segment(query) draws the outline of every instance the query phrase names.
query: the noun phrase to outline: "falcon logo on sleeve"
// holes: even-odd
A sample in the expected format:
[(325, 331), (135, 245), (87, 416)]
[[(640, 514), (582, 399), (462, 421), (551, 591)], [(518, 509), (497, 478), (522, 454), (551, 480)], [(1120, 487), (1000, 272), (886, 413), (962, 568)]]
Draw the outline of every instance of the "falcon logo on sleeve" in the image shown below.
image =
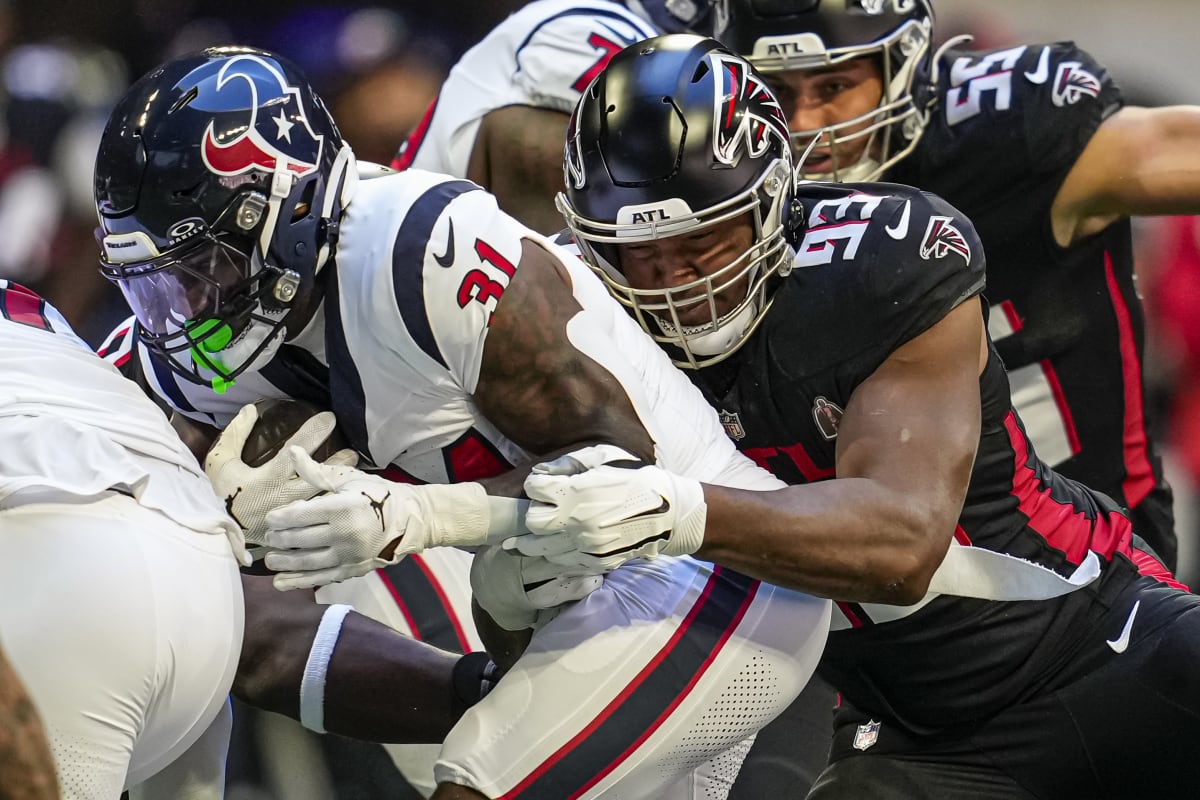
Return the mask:
[(1081, 63), (1072, 61), (1063, 63), (1058, 66), (1052, 93), (1052, 101), (1056, 106), (1061, 107), (1078, 102), (1083, 96), (1097, 97), (1101, 90), (1101, 83), (1093, 74), (1083, 69)]
[(969, 263), (971, 259), (970, 247), (961, 231), (954, 225), (951, 217), (931, 215), (920, 249), (920, 257), (926, 260), (943, 258), (950, 253), (958, 253)]

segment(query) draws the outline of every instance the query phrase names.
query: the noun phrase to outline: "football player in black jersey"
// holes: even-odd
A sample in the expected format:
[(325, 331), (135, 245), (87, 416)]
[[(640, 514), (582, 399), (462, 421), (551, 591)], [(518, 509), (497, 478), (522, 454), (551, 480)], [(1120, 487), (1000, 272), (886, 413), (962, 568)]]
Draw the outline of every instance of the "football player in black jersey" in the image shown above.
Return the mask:
[[(593, 448), (537, 467), (526, 481), (530, 535), (507, 544), (566, 564), (611, 567), (629, 558), (688, 551), (762, 579), (833, 598), (837, 609), (820, 671), (842, 694), (829, 765), (810, 798), (1157, 797), (1199, 780), (1197, 713), (1200, 709), (1198, 599), (1177, 586), (1159, 562), (1133, 545), (1131, 522), (1112, 499), (1059, 475), (1038, 458), (1011, 401), (1008, 377), (985, 327), (983, 247), (966, 216), (937, 196), (897, 184), (798, 183), (783, 169), (789, 136), (778, 101), (746, 62), (710, 40), (675, 35), (647, 41), (619, 53), (584, 95), (570, 123), (562, 209), (586, 259), (641, 324), (690, 374), (722, 417), (738, 447), (792, 485), (773, 492), (744, 492), (685, 482), (613, 451)], [(748, 154), (729, 159), (733, 142), (749, 143)]]
[(1174, 570), (1177, 557), (1171, 491), (1164, 479), (1143, 387), (1144, 314), (1135, 286), (1129, 215), (1200, 212), (1200, 108), (1182, 106), (1154, 109), (1127, 107), (1107, 70), (1072, 42), (1023, 45), (980, 51), (969, 49), (969, 37), (959, 37), (933, 52), (933, 9), (929, 0), (720, 0), (722, 27), (715, 37), (750, 60), (776, 91), (788, 117), (797, 153), (809, 151), (800, 168), (805, 176), (857, 181), (882, 179), (914, 185), (944, 197), (972, 219), (988, 254), (989, 331), (1010, 374), (1014, 399), (1041, 458), (1061, 473), (1101, 490), (1129, 508), (1137, 531)]

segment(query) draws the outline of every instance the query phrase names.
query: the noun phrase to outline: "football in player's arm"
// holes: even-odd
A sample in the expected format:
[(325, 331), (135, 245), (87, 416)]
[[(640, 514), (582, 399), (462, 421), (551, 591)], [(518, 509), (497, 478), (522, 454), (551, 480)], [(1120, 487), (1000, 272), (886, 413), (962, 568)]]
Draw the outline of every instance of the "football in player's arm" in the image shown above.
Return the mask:
[[(750, 735), (794, 698), (814, 668), (827, 629), (829, 603), (686, 558), (627, 564), (603, 577), (506, 552), (492, 544), (521, 530), (520, 505), (504, 493), (504, 473), (590, 442), (608, 442), (694, 477), (748, 488), (779, 483), (736, 452), (701, 395), (614, 302), (587, 266), (502, 212), (479, 185), (414, 168), (398, 172), (357, 164), (324, 106), (289, 61), (254, 49), (224, 48), (174, 59), (136, 83), (114, 110), (102, 140), (96, 181), (103, 271), (120, 285), (138, 317), (138, 357), (150, 383), (179, 413), (225, 431), (205, 460), (208, 474), (253, 543), (271, 547), (264, 560), (278, 588), (344, 589), (391, 569), (408, 576), (387, 585), (387, 596), (437, 602), (466, 575), (428, 570), (432, 563), (468, 563), (476, 600), (507, 630), (535, 628), (528, 651), (446, 737), (437, 766), (438, 796), (530, 796), (704, 796), (707, 779), (730, 783)], [(254, 469), (240, 458), (256, 400), (285, 395), (330, 408), (348, 445), (398, 481), (344, 464), (314, 462), (307, 439)], [(327, 663), (346, 612), (324, 610), (307, 662)], [(746, 669), (769, 675), (775, 689), (767, 699), (736, 692)], [(298, 121), (281, 137), (276, 108), (281, 103)], [(711, 726), (710, 713), (731, 703), (740, 711)], [(261, 105), (232, 102), (253, 85)], [(605, 665), (580, 681), (579, 664)], [(395, 715), (412, 714), (409, 704), (395, 704)], [(475, 635), (459, 618), (455, 631)]]

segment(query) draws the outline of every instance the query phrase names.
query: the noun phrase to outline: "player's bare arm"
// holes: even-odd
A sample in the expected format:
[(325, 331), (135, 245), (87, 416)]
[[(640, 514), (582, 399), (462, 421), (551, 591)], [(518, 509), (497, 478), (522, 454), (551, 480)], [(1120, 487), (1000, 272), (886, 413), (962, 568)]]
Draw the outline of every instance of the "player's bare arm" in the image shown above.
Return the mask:
[[(972, 297), (930, 329), (894, 352), (854, 393), (838, 430), (837, 479), (762, 493), (705, 485), (708, 514), (704, 542), (697, 555), (770, 582), (845, 601), (909, 604), (920, 600), (949, 546), (966, 491), (980, 433), (978, 376), (987, 357), (979, 301)], [(748, 543), (744, 534), (747, 519), (755, 520), (755, 539)]]
[(582, 310), (572, 294), (570, 279), (562, 265), (539, 245), (526, 239), (518, 270), (495, 311), (484, 352), (475, 398), (481, 412), (507, 436), (534, 454), (547, 455), (592, 442), (606, 442), (618, 445), (647, 460), (653, 460), (653, 444), (620, 383), (604, 367), (575, 348), (567, 336), (566, 324)]
[(170, 422), (182, 441), (196, 458), (199, 463), (203, 465), (206, 454), (221, 432), (215, 427), (190, 419), (177, 412), (173, 412), (170, 417)]
[(1200, 106), (1174, 106), (1159, 108), (1127, 107), (1114, 114), (1100, 125), (1058, 191), (1051, 212), (1054, 235), (1059, 245), (1064, 246), (1101, 230), (1119, 217), (1133, 215), (1190, 214), (1200, 213)]
[(41, 722), (25, 689), (0, 649), (0, 796), (6, 800), (48, 800), (59, 797), (55, 770)]
[(486, 188), (496, 196), (500, 208), (531, 228), (545, 234), (555, 233), (563, 227), (563, 219), (554, 206), (553, 198), (563, 185), (561, 162), (568, 115), (558, 111), (530, 106), (508, 106), (490, 112), (482, 119), (468, 166), (467, 178)]
[[(327, 670), (324, 694), (324, 728), (328, 731), (370, 741), (387, 742), (437, 743), (444, 737), (468, 705), (457, 698), (452, 686), (452, 670), (459, 656), (419, 642), (354, 611), (346, 616)], [(328, 607), (317, 604), (310, 592), (281, 592), (274, 589), (269, 576), (244, 575), (242, 581), (247, 613), (246, 637), (233, 687), (234, 696), (254, 706), (301, 720), (300, 688), (315, 631)], [(379, 702), (385, 697), (404, 698), (403, 702)]]

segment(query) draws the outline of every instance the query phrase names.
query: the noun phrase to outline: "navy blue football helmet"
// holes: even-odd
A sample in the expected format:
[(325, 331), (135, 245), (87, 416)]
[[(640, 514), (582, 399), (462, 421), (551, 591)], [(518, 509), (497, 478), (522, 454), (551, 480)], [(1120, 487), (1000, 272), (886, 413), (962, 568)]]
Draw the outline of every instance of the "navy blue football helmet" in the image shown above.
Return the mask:
[(242, 372), (266, 364), (283, 340), (290, 312), (311, 299), (318, 275), (336, 244), (341, 211), (351, 196), (357, 175), (354, 158), (321, 99), (295, 67), (278, 55), (247, 48), (222, 47), (173, 59), (140, 78), (117, 104), (103, 133), (95, 169), (95, 201), (100, 224), (101, 272), (120, 287), (137, 316), (142, 340), (155, 354), (186, 378), (222, 391)]

